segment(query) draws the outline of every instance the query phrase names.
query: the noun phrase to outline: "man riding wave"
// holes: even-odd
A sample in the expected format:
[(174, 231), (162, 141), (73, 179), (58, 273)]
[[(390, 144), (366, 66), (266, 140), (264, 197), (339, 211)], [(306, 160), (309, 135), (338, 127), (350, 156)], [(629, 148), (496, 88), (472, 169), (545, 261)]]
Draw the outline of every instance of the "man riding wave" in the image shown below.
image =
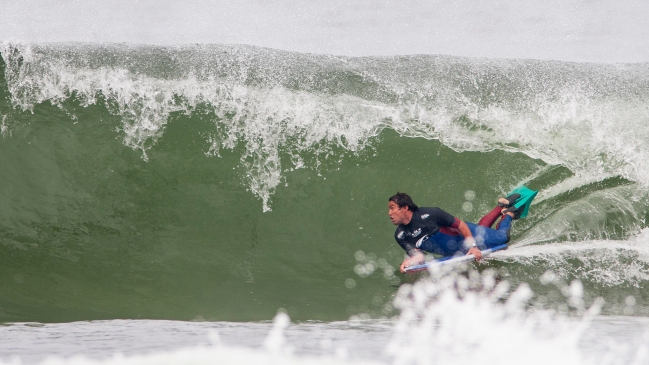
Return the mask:
[[(424, 263), (424, 251), (444, 256), (452, 256), (458, 254), (470, 254), (475, 256), (476, 260), (482, 260), (482, 250), (507, 243), (510, 239), (510, 231), (512, 220), (517, 219), (523, 212), (523, 207), (517, 207), (513, 205), (521, 194), (512, 194), (506, 198), (500, 198), (498, 206), (482, 218), (477, 225), (469, 222), (465, 222), (441, 209), (436, 207), (418, 207), (406, 193), (398, 193), (388, 199), (389, 216), (393, 224), (397, 225), (395, 236), (396, 241), (406, 252), (408, 256), (400, 266), (400, 271), (404, 272), (407, 267)], [(490, 228), (498, 218), (502, 217), (496, 229)]]

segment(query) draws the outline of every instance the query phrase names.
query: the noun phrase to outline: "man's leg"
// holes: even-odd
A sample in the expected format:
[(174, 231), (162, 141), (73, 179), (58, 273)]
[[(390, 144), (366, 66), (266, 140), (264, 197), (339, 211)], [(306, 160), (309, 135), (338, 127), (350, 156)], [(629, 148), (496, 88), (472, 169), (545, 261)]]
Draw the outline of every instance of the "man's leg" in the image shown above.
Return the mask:
[(462, 243), (464, 238), (460, 235), (449, 235), (439, 232), (437, 232), (426, 240), (422, 241), (417, 248), (438, 255), (445, 256), (452, 256), (459, 252), (463, 253), (467, 252), (463, 249)]
[(472, 223), (467, 223), (475, 239), (479, 249), (483, 250), (487, 248), (491, 248), (503, 244), (508, 243), (510, 238), (510, 229), (513, 218), (509, 214), (505, 214), (499, 223), (498, 229), (493, 229), (486, 227), (476, 225)]
[(498, 245), (504, 244), (509, 242), (510, 238), (510, 230), (513, 219), (510, 214), (505, 214), (499, 222), (496, 230), (490, 230), (485, 241), (485, 245), (489, 247), (494, 247)]
[(478, 223), (479, 227), (480, 226), (486, 227), (490, 229), (495, 222), (502, 214), (502, 208), (497, 206), (492, 211), (488, 213), (483, 217), (482, 217)]
[(514, 202), (520, 197), (520, 194), (513, 194), (505, 198), (500, 198), (497, 206), (490, 212), (485, 215), (477, 224), (484, 227), (491, 228), (497, 219), (503, 214), (501, 209), (511, 207)]

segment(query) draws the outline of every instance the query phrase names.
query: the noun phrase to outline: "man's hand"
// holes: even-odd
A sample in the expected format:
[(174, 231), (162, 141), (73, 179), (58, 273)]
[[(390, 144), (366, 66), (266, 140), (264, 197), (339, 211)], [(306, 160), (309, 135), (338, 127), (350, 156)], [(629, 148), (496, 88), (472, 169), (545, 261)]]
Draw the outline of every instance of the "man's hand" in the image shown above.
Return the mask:
[(405, 269), (410, 266), (418, 265), (423, 263), (425, 259), (425, 257), (423, 253), (416, 253), (416, 254), (410, 257), (404, 259), (401, 265), (400, 266), (400, 271), (401, 273), (405, 273)]
[(472, 247), (467, 253), (467, 255), (472, 255), (477, 259), (475, 260), (480, 261), (482, 258), (482, 254), (480, 250), (476, 247)]
[(461, 221), (460, 222), (458, 229), (464, 237), (464, 249), (469, 248), (467, 254), (471, 254), (475, 256), (476, 260), (478, 261), (482, 259), (482, 255), (480, 251), (476, 246), (476, 242), (468, 226), (465, 222)]
[[(475, 257), (478, 262), (482, 259), (482, 254), (480, 250), (476, 247), (476, 242), (473, 236), (470, 235), (470, 230), (466, 236), (465, 237), (464, 243), (465, 247), (470, 247), (467, 253), (467, 255), (471, 254)], [(466, 228), (468, 231), (468, 226)]]

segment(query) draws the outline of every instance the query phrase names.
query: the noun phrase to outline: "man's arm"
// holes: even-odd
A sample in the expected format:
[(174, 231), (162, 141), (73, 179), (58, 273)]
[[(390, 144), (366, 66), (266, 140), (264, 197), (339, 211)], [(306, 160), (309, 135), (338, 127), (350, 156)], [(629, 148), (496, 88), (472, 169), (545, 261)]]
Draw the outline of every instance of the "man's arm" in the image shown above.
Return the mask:
[(424, 262), (425, 257), (422, 251), (416, 248), (416, 244), (411, 242), (407, 239), (404, 231), (398, 228), (395, 232), (395, 239), (399, 245), (403, 248), (407, 255), (400, 266), (400, 271), (405, 274), (405, 268), (409, 266), (414, 265), (420, 264)]
[(446, 212), (439, 208), (432, 208), (431, 214), (439, 227), (446, 227), (455, 228), (459, 230), (464, 237), (464, 241), (467, 245), (469, 249), (467, 254), (473, 254), (476, 258), (476, 260), (482, 260), (482, 255), (479, 249), (475, 245), (475, 241), (469, 228), (465, 222), (454, 216)]
[(418, 265), (424, 263), (425, 257), (422, 251), (417, 249), (415, 249), (408, 253), (412, 253), (413, 254), (405, 258), (400, 266), (400, 271), (401, 273), (405, 273), (405, 268), (410, 267), (408, 266)]
[(478, 261), (482, 259), (481, 251), (477, 248), (476, 243), (468, 226), (465, 222), (460, 220), (458, 228), (460, 232), (464, 237), (464, 244), (471, 248), (467, 251), (467, 255), (472, 254), (476, 259)]

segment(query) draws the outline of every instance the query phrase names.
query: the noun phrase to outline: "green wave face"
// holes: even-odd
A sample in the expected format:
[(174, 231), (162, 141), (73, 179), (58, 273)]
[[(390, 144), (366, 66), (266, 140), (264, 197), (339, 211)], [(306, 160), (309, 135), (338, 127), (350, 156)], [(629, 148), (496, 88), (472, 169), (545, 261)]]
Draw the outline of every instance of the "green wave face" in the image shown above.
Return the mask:
[(649, 303), (640, 290), (649, 280), (649, 255), (645, 253), (646, 189), (649, 177), (643, 162), (649, 153), (646, 104), (649, 81), (647, 64), (617, 66), (531, 61), (486, 61), (436, 56), (357, 58), (306, 55), (240, 46), (162, 47), (109, 45), (25, 45), (3, 43), (0, 67), (0, 258), (0, 321), (63, 321), (112, 318), (150, 318), (252, 321), (271, 319), (281, 307), (295, 320), (339, 320), (361, 312), (376, 317), (392, 315), (391, 300), (399, 286), (413, 279), (395, 272), (404, 255), (393, 239), (394, 228), (387, 217), (387, 198), (399, 190), (409, 193), (420, 206), (438, 206), (465, 220), (476, 221), (493, 206), (497, 198), (522, 182), (541, 191), (527, 218), (515, 223), (513, 248), (504, 256), (478, 268), (495, 267), (511, 280), (526, 281), (551, 305), (561, 288), (541, 285), (538, 279), (550, 268), (563, 280), (581, 279), (588, 300), (603, 295), (612, 314), (623, 310), (627, 296), (635, 296), (635, 313), (649, 312)]

